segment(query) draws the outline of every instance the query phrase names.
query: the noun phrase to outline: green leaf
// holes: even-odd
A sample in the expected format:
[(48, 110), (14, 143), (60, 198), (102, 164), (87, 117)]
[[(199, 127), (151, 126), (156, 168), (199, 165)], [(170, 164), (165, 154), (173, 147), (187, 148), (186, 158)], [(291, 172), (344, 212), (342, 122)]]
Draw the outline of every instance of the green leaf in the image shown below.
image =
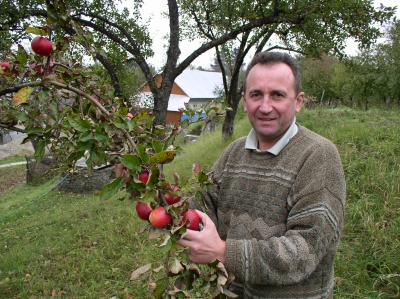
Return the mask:
[(41, 29), (36, 27), (27, 27), (25, 30), (26, 33), (29, 33), (37, 35), (45, 36), (47, 35), (47, 31)]
[(116, 194), (125, 183), (122, 177), (119, 177), (114, 180), (114, 181), (110, 183), (105, 185), (102, 190), (100, 196), (100, 200), (106, 200), (110, 198), (112, 196)]
[(163, 252), (165, 252), (169, 251), (172, 246), (172, 241), (170, 235), (168, 234), (169, 235), (165, 235), (165, 238), (162, 244), (161, 244), (157, 247), (161, 248), (162, 253)]
[(127, 168), (139, 171), (141, 170), (141, 160), (138, 156), (130, 154), (126, 154), (121, 156), (121, 163), (123, 163)]
[(175, 157), (177, 152), (175, 151), (164, 151), (159, 153), (158, 153), (151, 157), (150, 158), (150, 162), (154, 164), (166, 164), (172, 162)]
[(27, 61), (27, 54), (25, 50), (22, 45), (18, 45), (17, 60), (22, 64), (20, 65), (25, 65)]
[(87, 120), (82, 119), (77, 115), (70, 115), (72, 116), (68, 116), (67, 119), (70, 125), (76, 130), (80, 132), (86, 132), (86, 131), (91, 129), (92, 127), (89, 121)]
[(142, 161), (142, 163), (147, 163), (149, 161), (149, 157), (147, 153), (146, 152), (146, 147), (143, 145), (136, 143), (136, 150), (138, 154)]
[(93, 137), (90, 131), (86, 131), (88, 132), (83, 133), (79, 139), (79, 141), (84, 143), (92, 139), (93, 139)]
[(106, 142), (110, 139), (108, 135), (107, 135), (102, 132), (98, 132), (100, 131), (96, 129), (96, 134), (95, 132), (94, 139), (97, 141), (101, 141)]
[(86, 142), (78, 141), (76, 148), (77, 151), (85, 151), (92, 148), (94, 144), (94, 140), (92, 139), (88, 139), (90, 140), (84, 141)]
[(202, 184), (208, 180), (208, 175), (206, 174), (202, 171), (200, 171), (197, 176), (198, 181), (201, 185)]
[(164, 294), (167, 287), (167, 281), (168, 277), (166, 276), (164, 276), (156, 281), (156, 286), (154, 290), (153, 289), (153, 294), (156, 299), (162, 299)]
[(153, 143), (153, 147), (156, 153), (158, 153), (162, 151), (163, 149), (163, 145), (161, 141), (159, 140), (154, 140)]
[(31, 127), (26, 129), (26, 133), (29, 135), (36, 135), (40, 134), (39, 135), (43, 134), (43, 129), (40, 127)]
[(42, 159), (43, 156), (45, 152), (46, 141), (44, 140), (42, 140), (37, 143), (37, 148), (36, 148), (34, 156), (37, 162), (39, 163)]

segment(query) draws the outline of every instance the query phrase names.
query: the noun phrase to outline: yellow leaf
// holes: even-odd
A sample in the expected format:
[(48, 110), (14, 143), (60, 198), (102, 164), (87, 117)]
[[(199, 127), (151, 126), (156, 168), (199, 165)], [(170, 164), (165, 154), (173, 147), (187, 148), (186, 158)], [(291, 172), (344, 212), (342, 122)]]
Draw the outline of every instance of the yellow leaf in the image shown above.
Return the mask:
[(34, 88), (28, 86), (21, 89), (14, 95), (13, 100), (14, 104), (21, 104), (26, 102), (34, 90)]

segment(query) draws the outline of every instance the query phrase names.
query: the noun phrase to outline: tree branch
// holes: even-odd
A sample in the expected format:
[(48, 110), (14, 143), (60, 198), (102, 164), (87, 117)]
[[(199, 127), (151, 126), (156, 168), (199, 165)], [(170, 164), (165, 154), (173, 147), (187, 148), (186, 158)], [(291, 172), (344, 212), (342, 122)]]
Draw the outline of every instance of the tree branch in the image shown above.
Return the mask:
[[(82, 96), (83, 96), (93, 103), (96, 107), (100, 109), (103, 113), (105, 115), (110, 119), (112, 119), (112, 115), (108, 112), (104, 106), (103, 106), (95, 99), (89, 94), (85, 92), (70, 85), (68, 85), (55, 81), (51, 80), (53, 81), (48, 81), (48, 83), (58, 87), (73, 91), (74, 92)], [(123, 133), (134, 150), (136, 149), (136, 145), (130, 135), (124, 128), (120, 128), (120, 129)]]

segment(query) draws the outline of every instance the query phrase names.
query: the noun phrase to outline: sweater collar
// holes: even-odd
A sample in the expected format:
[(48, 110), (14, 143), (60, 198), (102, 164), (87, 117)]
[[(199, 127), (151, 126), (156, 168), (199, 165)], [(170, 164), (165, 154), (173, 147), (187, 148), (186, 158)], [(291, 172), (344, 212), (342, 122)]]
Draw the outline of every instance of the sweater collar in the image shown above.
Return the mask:
[[(274, 155), (278, 155), (282, 149), (286, 146), (289, 141), (298, 131), (298, 127), (296, 124), (296, 119), (295, 117), (292, 123), (289, 127), (288, 129), (278, 142), (272, 147), (268, 150), (265, 152), (268, 152)], [(258, 148), (258, 140), (257, 135), (254, 129), (251, 129), (246, 139), (245, 148), (251, 150), (258, 151), (256, 152), (261, 152)]]

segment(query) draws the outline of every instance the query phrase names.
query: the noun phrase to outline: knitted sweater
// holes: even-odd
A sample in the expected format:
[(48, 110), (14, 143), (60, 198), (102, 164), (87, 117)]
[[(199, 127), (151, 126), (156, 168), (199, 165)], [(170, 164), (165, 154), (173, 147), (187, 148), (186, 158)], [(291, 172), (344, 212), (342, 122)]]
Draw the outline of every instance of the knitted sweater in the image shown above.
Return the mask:
[(266, 152), (258, 152), (245, 149), (245, 137), (240, 138), (228, 146), (212, 168), (213, 177), (218, 187), (204, 194), (208, 209), (206, 211), (216, 224), (220, 237), (226, 241), (226, 269), (235, 276), (234, 291), (242, 298), (333, 298), (334, 272), (334, 259), (344, 221), (345, 183), (343, 169), (336, 147), (329, 140), (299, 125), (299, 131), (282, 150), (277, 156)]

